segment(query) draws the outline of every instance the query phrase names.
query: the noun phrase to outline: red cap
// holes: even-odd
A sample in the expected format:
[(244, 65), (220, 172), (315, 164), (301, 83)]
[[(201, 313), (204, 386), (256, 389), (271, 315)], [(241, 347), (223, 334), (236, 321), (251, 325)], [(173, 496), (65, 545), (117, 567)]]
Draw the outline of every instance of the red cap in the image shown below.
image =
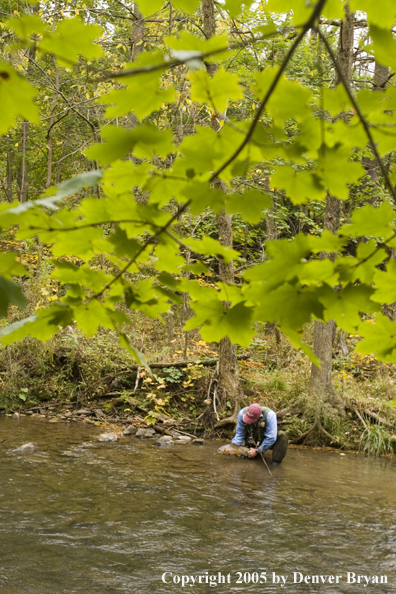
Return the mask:
[(244, 416), (243, 417), (243, 422), (247, 424), (251, 424), (255, 422), (261, 417), (262, 413), (262, 408), (259, 404), (255, 403), (249, 406)]

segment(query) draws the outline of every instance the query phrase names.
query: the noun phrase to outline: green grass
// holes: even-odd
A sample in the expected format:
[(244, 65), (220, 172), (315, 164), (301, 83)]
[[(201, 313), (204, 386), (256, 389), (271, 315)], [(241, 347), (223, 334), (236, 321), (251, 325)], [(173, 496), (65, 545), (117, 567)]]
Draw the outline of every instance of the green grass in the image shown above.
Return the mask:
[(396, 452), (396, 439), (394, 436), (390, 435), (388, 431), (379, 425), (376, 424), (366, 427), (360, 438), (360, 450), (370, 455), (380, 456), (387, 454), (391, 454)]

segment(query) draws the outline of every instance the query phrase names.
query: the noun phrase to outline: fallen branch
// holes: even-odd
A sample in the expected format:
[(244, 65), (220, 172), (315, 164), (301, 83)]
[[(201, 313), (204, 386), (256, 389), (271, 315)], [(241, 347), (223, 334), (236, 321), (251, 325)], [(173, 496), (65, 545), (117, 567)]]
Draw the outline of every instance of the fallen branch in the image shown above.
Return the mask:
[(152, 426), (153, 429), (159, 433), (173, 437), (172, 433), (168, 430), (163, 427), (160, 426), (156, 424)]
[[(390, 429), (394, 429), (394, 424), (391, 423), (382, 417), (378, 414), (372, 411), (365, 409), (361, 411), (366, 415), (377, 421), (377, 422)], [(355, 414), (362, 420), (360, 413), (354, 408), (350, 406), (347, 406), (348, 410)], [(364, 422), (363, 420), (363, 424), (364, 424), (367, 429), (368, 427)]]
[(377, 414), (371, 411), (366, 410), (362, 411), (367, 415), (374, 419), (379, 423), (383, 425), (388, 428), (392, 429), (394, 428), (393, 424), (392, 424), (382, 417), (381, 417)]
[[(157, 424), (150, 426), (160, 433), (172, 436), (173, 438), (173, 434), (168, 430), (162, 427)], [(193, 439), (196, 439), (196, 436), (181, 430), (179, 428), (175, 428), (174, 431), (183, 435), (185, 435)]]
[[(149, 367), (155, 369), (161, 369), (171, 367), (175, 367), (180, 368), (189, 365), (195, 365), (210, 366), (218, 364), (218, 358), (212, 358), (214, 359), (192, 360), (170, 362), (148, 363)], [(131, 369), (135, 370), (139, 369), (140, 366), (136, 364), (133, 364), (129, 366), (123, 371), (127, 371)], [(240, 355), (236, 357), (239, 360), (246, 360), (250, 358), (250, 355)], [(121, 371), (116, 374), (123, 373)]]
[(365, 428), (366, 429), (368, 429), (368, 427), (366, 423), (363, 418), (359, 412), (359, 411), (356, 410), (354, 411), (357, 416), (360, 420)]

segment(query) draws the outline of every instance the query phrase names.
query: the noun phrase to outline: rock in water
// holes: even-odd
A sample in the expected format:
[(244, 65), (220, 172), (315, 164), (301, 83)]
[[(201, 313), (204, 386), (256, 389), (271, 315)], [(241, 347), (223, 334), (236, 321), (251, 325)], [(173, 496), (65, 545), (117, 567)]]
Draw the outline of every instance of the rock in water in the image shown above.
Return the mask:
[(243, 446), (239, 446), (232, 444), (226, 444), (228, 445), (221, 446), (217, 451), (217, 453), (225, 455), (233, 456), (238, 457), (247, 457), (248, 451), (249, 453), (249, 448)]
[(174, 437), (176, 445), (177, 444), (186, 444), (190, 442), (192, 438), (188, 436), (181, 435), (176, 437)]
[(123, 431), (124, 435), (134, 435), (136, 434), (138, 430), (136, 426), (130, 425)]
[(34, 451), (35, 447), (33, 443), (30, 442), (25, 444), (15, 449), (14, 452), (22, 453), (24, 454), (28, 453), (32, 453)]
[(98, 441), (105, 442), (114, 442), (118, 440), (118, 438), (117, 434), (113, 433), (106, 433), (99, 435), (97, 438)]
[(171, 436), (163, 435), (165, 436), (160, 437), (155, 443), (161, 447), (169, 447), (174, 445), (174, 442)]
[(151, 438), (155, 436), (156, 434), (155, 430), (151, 428), (146, 429), (144, 428), (139, 428), (135, 435), (140, 438)]

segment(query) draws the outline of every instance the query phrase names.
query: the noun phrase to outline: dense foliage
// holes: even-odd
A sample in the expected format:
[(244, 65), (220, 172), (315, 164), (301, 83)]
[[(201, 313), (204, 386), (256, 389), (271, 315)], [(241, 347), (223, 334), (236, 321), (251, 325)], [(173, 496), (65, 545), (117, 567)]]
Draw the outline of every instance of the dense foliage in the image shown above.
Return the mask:
[[(122, 343), (142, 365), (144, 358), (125, 333), (131, 309), (153, 318), (163, 316), (188, 293), (194, 314), (186, 323), (186, 330), (199, 327), (204, 341), (219, 341), (227, 335), (234, 343), (249, 345), (255, 333), (255, 322), (274, 322), (290, 340), (316, 360), (300, 332), (306, 322), (335, 320), (339, 328), (364, 338), (355, 346), (359, 353), (374, 353), (381, 361), (396, 361), (396, 324), (381, 308), (396, 301), (394, 156), (396, 115), (396, 89), (390, 72), (378, 93), (371, 90), (375, 64), (395, 69), (394, 7), (385, 0), (350, 0), (348, 12), (341, 1), (270, 0), (261, 4), (228, 0), (215, 8), (216, 36), (205, 35), (203, 10), (196, 0), (178, 0), (164, 6), (162, 0), (143, 0), (139, 4), (62, 2), (18, 5), (10, 12), (8, 2), (1, 9), (10, 16), (1, 23), (0, 91), (4, 202), (0, 204), (0, 221), (5, 249), (17, 239), (32, 243), (45, 258), (56, 286), (49, 303), (0, 330), (4, 346), (29, 335), (44, 341), (63, 327), (76, 324), (89, 336), (102, 327), (116, 329)], [(24, 309), (28, 301), (13, 277), (27, 275), (18, 252), (7, 248), (0, 256), (0, 316), (7, 317), (10, 304)], [(347, 78), (337, 58), (337, 37), (342, 19), (355, 12), (353, 77)], [(328, 196), (343, 201), (340, 230), (322, 230)], [(225, 212), (234, 218), (234, 247), (220, 242), (214, 216)], [(234, 261), (235, 282), (229, 282), (221, 275), (221, 265)], [(368, 175), (364, 159), (376, 163), (376, 179)]]

